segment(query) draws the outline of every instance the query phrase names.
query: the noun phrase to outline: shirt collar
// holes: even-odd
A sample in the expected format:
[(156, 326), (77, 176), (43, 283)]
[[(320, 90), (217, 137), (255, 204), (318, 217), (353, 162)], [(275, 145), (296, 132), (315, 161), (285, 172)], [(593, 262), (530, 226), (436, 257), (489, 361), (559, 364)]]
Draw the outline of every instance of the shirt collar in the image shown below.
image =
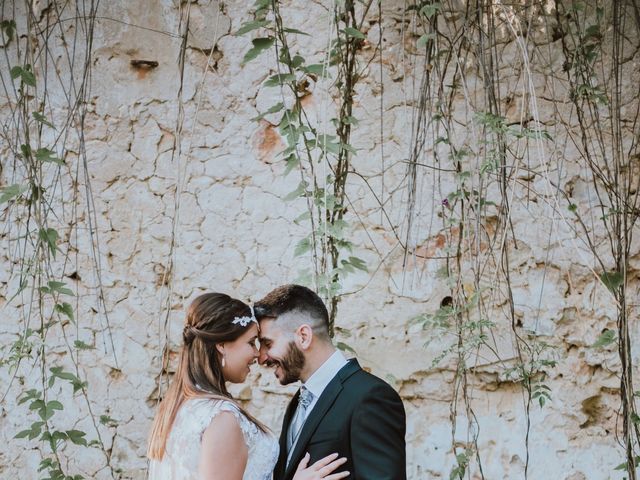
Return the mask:
[(314, 399), (318, 399), (326, 387), (342, 367), (348, 363), (344, 356), (340, 351), (336, 350), (311, 376), (303, 385), (314, 395)]

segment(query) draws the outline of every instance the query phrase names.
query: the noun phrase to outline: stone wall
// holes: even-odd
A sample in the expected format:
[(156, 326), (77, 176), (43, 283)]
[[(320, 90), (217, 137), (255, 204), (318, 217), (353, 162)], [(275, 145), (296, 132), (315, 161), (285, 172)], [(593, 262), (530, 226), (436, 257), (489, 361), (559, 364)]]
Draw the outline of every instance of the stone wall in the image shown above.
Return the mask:
[[(62, 174), (53, 166), (46, 175), (56, 194), (54, 222), (69, 255), (58, 255), (51, 268), (74, 290), (75, 324), (52, 328), (47, 338), (47, 364), (71, 368), (70, 355), (77, 355), (80, 376), (88, 382), (87, 401), (58, 382), (49, 392), (66, 406), (54, 419), (59, 428), (83, 429), (91, 440), (99, 433), (110, 458), (111, 470), (101, 449), (69, 446), (63, 454), (65, 468), (96, 478), (144, 478), (146, 439), (156, 406), (163, 348), (170, 349), (170, 372), (180, 346), (183, 313), (190, 300), (204, 291), (221, 291), (251, 302), (278, 285), (291, 282), (310, 264), (309, 256), (293, 256), (296, 243), (307, 235), (309, 226), (294, 220), (307, 209), (305, 200), (282, 201), (300, 182), (295, 172), (284, 176), (285, 167), (277, 154), (283, 147), (275, 114), (257, 122), (250, 120), (280, 100), (281, 90), (261, 85), (276, 69), (272, 51), (243, 66), (241, 61), (252, 37), (232, 34), (252, 15), (247, 1), (162, 2), (102, 2), (99, 6), (92, 49), (90, 93), (84, 128), (85, 157), (76, 136), (69, 137)], [(418, 169), (414, 214), (408, 213), (407, 164), (415, 138), (415, 124), (424, 60), (416, 46), (415, 16), (396, 0), (372, 6), (362, 27), (367, 39), (361, 53), (363, 75), (357, 87), (354, 170), (348, 184), (350, 237), (370, 269), (347, 277), (337, 319), (337, 340), (353, 348), (363, 365), (395, 386), (404, 400), (407, 413), (408, 479), (448, 478), (455, 463), (452, 444), (464, 449), (472, 439), (454, 352), (433, 364), (457, 339), (452, 332), (410, 322), (417, 315), (436, 312), (452, 289), (439, 275), (450, 238), (442, 224), (442, 200), (457, 187), (454, 177)], [(557, 361), (555, 368), (545, 368), (552, 399), (543, 407), (531, 404), (528, 476), (533, 479), (590, 479), (623, 478), (614, 468), (624, 460), (618, 441), (620, 365), (614, 343), (603, 349), (590, 348), (605, 328), (615, 329), (615, 303), (595, 274), (595, 263), (561, 197), (554, 193), (553, 181), (570, 194), (600, 239), (605, 238), (588, 172), (565, 122), (573, 122), (560, 42), (551, 35), (554, 11), (543, 5), (530, 19), (530, 36), (514, 36), (507, 21), (496, 29), (500, 74), (501, 105), (508, 122), (519, 122), (535, 91), (538, 117), (554, 141), (530, 146), (510, 189), (512, 237), (509, 262), (516, 318), (522, 336), (551, 345), (542, 356)], [(501, 294), (488, 299), (487, 311), (496, 325), (486, 331), (490, 340), (469, 352), (465, 387), (479, 433), (477, 445), (485, 479), (524, 478), (527, 392), (508, 375), (517, 362), (517, 347)], [(34, 357), (23, 360), (17, 371), (2, 368), (3, 399), (0, 420), (0, 475), (5, 478), (34, 478), (45, 444), (12, 437), (33, 422), (33, 412), (16, 401), (23, 391), (38, 386), (40, 362)], [(20, 283), (15, 236), (27, 221), (4, 209), (0, 274), (1, 344), (10, 346), (30, 321), (30, 299), (23, 294), (8, 302)], [(449, 138), (478, 152), (483, 148), (473, 114), (484, 109), (483, 78), (469, 56), (456, 60), (467, 85), (456, 94), (450, 111), (457, 126)], [(281, 7), (287, 24), (313, 35), (291, 35), (293, 47), (321, 62), (331, 31), (330, 2), (287, 2)], [(288, 399), (296, 389), (279, 387), (269, 371), (256, 367), (246, 385), (234, 386), (233, 391), (259, 419), (277, 431)], [(61, 22), (51, 41), (56, 64), (49, 64), (49, 115), (58, 128), (69, 110), (62, 86), (74, 79), (63, 53), (79, 24)], [(336, 91), (329, 80), (316, 82), (304, 105), (320, 125), (328, 126), (336, 108)], [(469, 248), (462, 270), (472, 272), (483, 258), (482, 282), (490, 287), (501, 275), (485, 239), (477, 236), (478, 249)], [(638, 51), (625, 63), (623, 95), (631, 119), (638, 104)], [(629, 309), (637, 317), (639, 247), (632, 250)], [(25, 174), (11, 159), (8, 146), (2, 146), (2, 187)], [(191, 17), (182, 79), (180, 73), (180, 17)], [(39, 19), (53, 16), (52, 2), (29, 2)], [(24, 36), (5, 48), (9, 55), (2, 62), (3, 80), (18, 46), (26, 42)], [(419, 158), (427, 164), (439, 144), (428, 137)], [(18, 34), (27, 28), (23, 5), (15, 11)], [(87, 351), (67, 348), (75, 339), (96, 347)], [(2, 98), (3, 125), (10, 125), (10, 104)], [(91, 416), (107, 415), (115, 421), (93, 426)], [(488, 187), (489, 199), (500, 196), (496, 182)], [(509, 8), (497, 6), (498, 18), (509, 18)], [(404, 253), (408, 217), (414, 221)], [(80, 42), (74, 54), (80, 59), (87, 48)], [(481, 478), (476, 461), (470, 478)], [(461, 17), (452, 13), (440, 28)], [(44, 137), (54, 142), (57, 134), (51, 129)], [(72, 10), (60, 12), (60, 18), (74, 17)], [(464, 10), (464, 1), (449, 8)]]

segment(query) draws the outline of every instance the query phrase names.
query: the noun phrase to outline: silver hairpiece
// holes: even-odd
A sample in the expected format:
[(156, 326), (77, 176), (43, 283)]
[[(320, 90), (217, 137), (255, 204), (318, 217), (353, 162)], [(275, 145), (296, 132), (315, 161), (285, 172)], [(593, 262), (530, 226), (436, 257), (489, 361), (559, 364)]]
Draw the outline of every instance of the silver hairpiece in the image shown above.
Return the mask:
[(251, 312), (251, 316), (237, 317), (236, 317), (232, 320), (232, 324), (239, 324), (243, 327), (245, 327), (251, 323), (252, 322), (258, 323), (252, 306), (250, 306)]

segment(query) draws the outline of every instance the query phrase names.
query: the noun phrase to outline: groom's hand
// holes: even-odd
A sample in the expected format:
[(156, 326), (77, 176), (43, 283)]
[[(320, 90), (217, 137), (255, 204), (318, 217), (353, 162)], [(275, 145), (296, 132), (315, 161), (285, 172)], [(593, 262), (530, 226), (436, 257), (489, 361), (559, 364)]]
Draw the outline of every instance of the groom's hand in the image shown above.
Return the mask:
[(310, 460), (310, 455), (308, 451), (300, 462), (294, 475), (293, 480), (339, 480), (348, 477), (350, 472), (346, 471), (332, 474), (336, 469), (345, 463), (347, 459), (343, 457), (339, 459), (337, 453), (331, 454), (317, 461), (309, 467), (307, 467)]

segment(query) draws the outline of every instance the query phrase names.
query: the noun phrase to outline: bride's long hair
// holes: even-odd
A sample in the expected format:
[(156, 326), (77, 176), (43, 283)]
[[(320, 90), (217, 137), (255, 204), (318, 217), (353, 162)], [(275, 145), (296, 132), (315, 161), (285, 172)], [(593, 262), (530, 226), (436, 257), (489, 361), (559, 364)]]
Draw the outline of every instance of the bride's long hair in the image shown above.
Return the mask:
[(234, 403), (245, 416), (263, 431), (267, 430), (265, 426), (242, 408), (231, 396), (227, 390), (222, 370), (221, 357), (215, 345), (221, 343), (234, 341), (242, 335), (248, 327), (233, 322), (234, 317), (250, 317), (252, 313), (250, 307), (242, 302), (220, 293), (207, 293), (196, 298), (188, 308), (183, 334), (183, 345), (177, 371), (159, 407), (153, 422), (147, 454), (149, 458), (161, 460), (164, 456), (167, 440), (179, 409), (187, 399), (198, 398), (223, 399)]

